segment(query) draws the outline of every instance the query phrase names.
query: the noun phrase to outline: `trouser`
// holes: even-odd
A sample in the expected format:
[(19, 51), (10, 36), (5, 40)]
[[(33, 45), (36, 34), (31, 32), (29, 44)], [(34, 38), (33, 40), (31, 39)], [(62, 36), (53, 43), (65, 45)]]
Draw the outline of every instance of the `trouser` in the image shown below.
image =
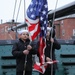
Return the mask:
[[(25, 75), (32, 75), (32, 71), (25, 71)], [(23, 75), (23, 72), (16, 72), (16, 75)]]

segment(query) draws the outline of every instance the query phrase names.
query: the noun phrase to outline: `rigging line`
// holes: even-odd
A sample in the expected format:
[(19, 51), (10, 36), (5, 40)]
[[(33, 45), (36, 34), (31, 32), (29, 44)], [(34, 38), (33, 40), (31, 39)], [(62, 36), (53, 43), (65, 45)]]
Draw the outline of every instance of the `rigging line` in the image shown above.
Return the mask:
[(18, 17), (21, 4), (21, 1), (23, 0), (20, 0), (20, 1), (17, 14), (16, 19), (16, 23), (18, 18)]
[(13, 31), (12, 26), (14, 22), (14, 18), (16, 7), (17, 0), (15, 0), (14, 11), (13, 12), (12, 21), (10, 25), (11, 30)]
[[(54, 13), (52, 23), (52, 27), (53, 28), (55, 16), (56, 9), (58, 1), (58, 0), (56, 2)], [(51, 42), (51, 52), (52, 50), (52, 48), (53, 44)], [(52, 38), (53, 30), (53, 29), (52, 29), (51, 36)], [(51, 53), (51, 59), (52, 57), (52, 52), (49, 53)]]
[(14, 11), (13, 12), (12, 21), (10, 25), (12, 31), (12, 26), (14, 22), (14, 18), (16, 7), (17, 0), (15, 0)]
[[(53, 15), (52, 26), (51, 39), (52, 37), (53, 31), (53, 27), (55, 18), (55, 14), (57, 6), (58, 0), (56, 2), (54, 13)], [(50, 55), (51, 60), (52, 58), (52, 51), (53, 43), (51, 41), (51, 46)], [(53, 75), (53, 63), (51, 66), (51, 75)]]
[(16, 7), (17, 0), (15, 0), (15, 2), (13, 14), (13, 18), (11, 19), (15, 19), (14, 18)]
[[(53, 28), (54, 24), (55, 16), (56, 9), (58, 1), (58, 0), (56, 2), (54, 13), (53, 16), (52, 24), (52, 28)], [(53, 30), (53, 29), (52, 29), (51, 36), (52, 38)], [(51, 45), (51, 49), (52, 51), (52, 47)], [(51, 55), (52, 57), (52, 52)]]
[[(27, 58), (27, 54), (25, 57), (24, 69), (23, 74), (24, 75), (25, 75), (26, 69)], [(25, 15), (26, 7), (25, 0), (24, 1), (24, 23), (25, 21)]]
[(25, 0), (24, 1), (24, 21), (25, 23), (26, 14), (25, 16), (26, 12), (25, 14), (26, 10), (26, 6), (25, 2), (26, 4)]
[[(15, 22), (17, 22), (18, 17), (21, 4), (21, 1), (23, 0), (20, 0), (20, 1), (17, 14), (16, 19), (16, 21)], [(16, 29), (16, 40), (18, 37), (17, 31), (17, 27), (16, 23), (15, 23)]]
[(24, 69), (23, 74), (24, 75), (25, 75), (26, 69), (27, 58), (27, 54), (25, 57)]
[(58, 2), (58, 0), (56, 2), (54, 13), (53, 17), (52, 26), (53, 28), (55, 18), (55, 14)]

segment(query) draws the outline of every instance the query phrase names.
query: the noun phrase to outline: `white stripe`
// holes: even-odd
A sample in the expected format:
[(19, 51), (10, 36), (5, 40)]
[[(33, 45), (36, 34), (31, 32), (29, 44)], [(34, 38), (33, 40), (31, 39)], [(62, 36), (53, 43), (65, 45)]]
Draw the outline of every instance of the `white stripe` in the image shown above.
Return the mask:
[(39, 22), (39, 18), (38, 18), (35, 20), (30, 19), (27, 15), (26, 13), (26, 18), (30, 23), (34, 24)]
[(30, 31), (30, 35), (33, 36), (33, 34), (37, 31), (38, 27), (38, 23), (35, 27), (36, 28), (32, 31)]

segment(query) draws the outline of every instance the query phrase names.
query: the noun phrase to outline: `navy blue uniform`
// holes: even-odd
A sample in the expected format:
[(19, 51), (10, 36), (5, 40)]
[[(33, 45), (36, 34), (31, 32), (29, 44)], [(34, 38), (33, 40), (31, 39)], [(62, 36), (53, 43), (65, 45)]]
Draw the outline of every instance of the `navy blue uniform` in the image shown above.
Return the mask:
[[(28, 38), (24, 43), (20, 38), (18, 41), (14, 43), (12, 50), (12, 53), (13, 55), (16, 59), (16, 74), (19, 75), (23, 75), (24, 66), (25, 60), (26, 55), (24, 54), (23, 53), (24, 50), (27, 49), (27, 45), (31, 44), (30, 43), (30, 40)], [(27, 57), (26, 70), (25, 68), (26, 74), (24, 75), (31, 75), (32, 73), (32, 54), (36, 54), (37, 49), (36, 51), (35, 48), (36, 47), (34, 47), (32, 42), (31, 41), (32, 50), (30, 50), (29, 55), (28, 53)]]

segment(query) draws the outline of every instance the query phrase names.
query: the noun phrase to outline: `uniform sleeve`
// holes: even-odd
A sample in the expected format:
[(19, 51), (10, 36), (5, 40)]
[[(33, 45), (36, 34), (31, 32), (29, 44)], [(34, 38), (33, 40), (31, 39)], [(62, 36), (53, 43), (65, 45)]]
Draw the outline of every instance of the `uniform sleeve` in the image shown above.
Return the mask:
[(31, 42), (32, 49), (30, 53), (33, 54), (37, 54), (38, 48), (38, 42), (36, 41), (32, 41), (34, 42)]
[(18, 48), (19, 50), (17, 43), (14, 43), (12, 49), (12, 54), (15, 58), (16, 57), (24, 56), (23, 51), (19, 51)]
[(54, 40), (53, 46), (54, 48), (59, 50), (61, 47), (60, 43), (55, 39)]

